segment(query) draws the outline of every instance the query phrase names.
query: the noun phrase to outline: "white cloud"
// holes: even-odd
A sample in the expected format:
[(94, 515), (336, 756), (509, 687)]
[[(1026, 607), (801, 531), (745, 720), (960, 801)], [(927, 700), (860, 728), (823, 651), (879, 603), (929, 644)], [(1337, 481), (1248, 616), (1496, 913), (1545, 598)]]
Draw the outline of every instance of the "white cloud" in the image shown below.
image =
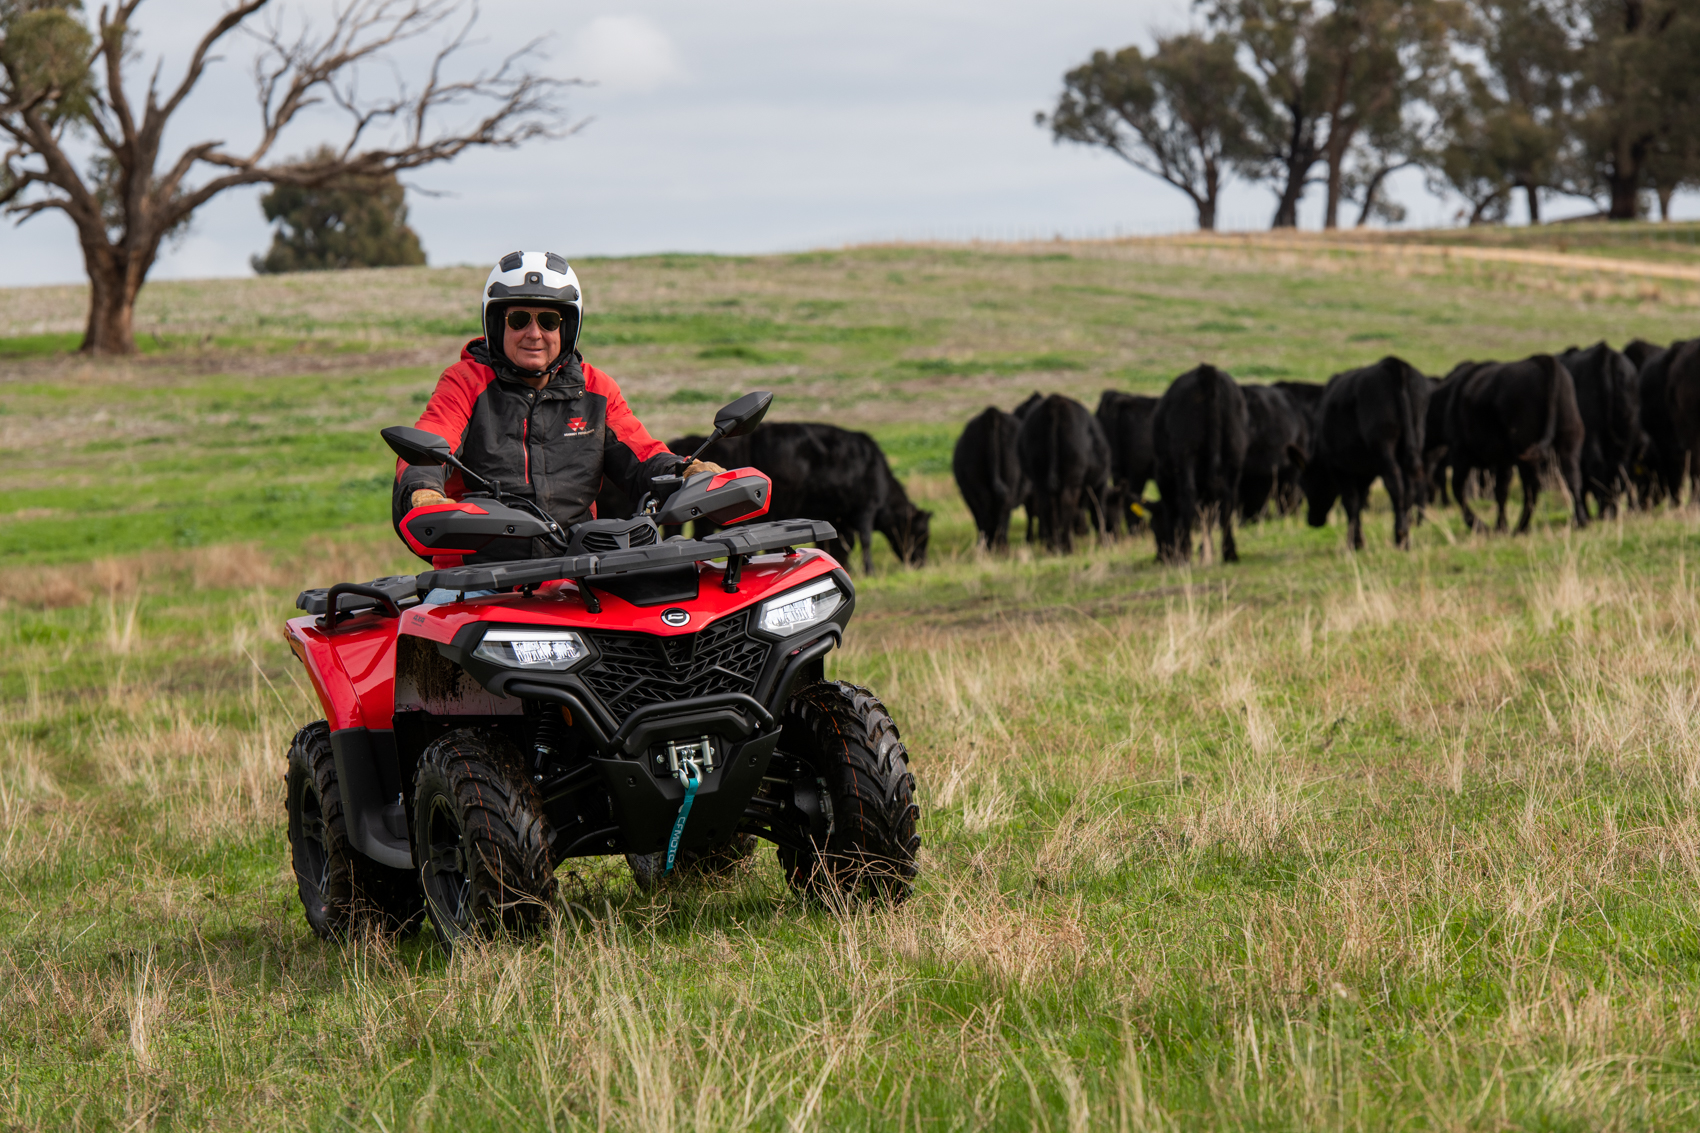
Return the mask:
[(575, 36), (569, 60), (571, 73), (609, 88), (640, 92), (652, 91), (683, 79), (685, 72), (673, 43), (666, 33), (649, 18), (641, 15), (611, 15), (594, 18)]

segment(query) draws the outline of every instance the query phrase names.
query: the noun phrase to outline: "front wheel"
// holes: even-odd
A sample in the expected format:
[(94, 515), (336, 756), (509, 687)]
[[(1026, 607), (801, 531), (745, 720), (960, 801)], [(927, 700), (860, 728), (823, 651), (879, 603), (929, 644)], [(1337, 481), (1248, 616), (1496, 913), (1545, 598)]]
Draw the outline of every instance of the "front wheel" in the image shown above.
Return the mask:
[(910, 895), (917, 872), (916, 856), (921, 842), (916, 830), (919, 811), (913, 800), (915, 782), (897, 726), (879, 699), (868, 689), (842, 682), (818, 681), (794, 692), (786, 707), (778, 755), (789, 764), (794, 802), (787, 812), (805, 820), (790, 828), (792, 846), (780, 846), (778, 857), (792, 888), (827, 896), (868, 897), (895, 903)]
[(368, 926), (390, 932), (408, 931), (417, 925), (422, 905), (418, 884), (411, 872), (382, 865), (357, 852), (350, 846), (328, 726), (325, 721), (315, 721), (296, 734), (287, 753), (286, 807), (292, 863), (308, 925), (319, 936), (333, 940)]
[(473, 936), (531, 929), (545, 917), (556, 888), (550, 853), (552, 834), (536, 790), (517, 756), (506, 745), (471, 729), (446, 734), (424, 750), (415, 778), (414, 845), (428, 913), (441, 941), (446, 945)]

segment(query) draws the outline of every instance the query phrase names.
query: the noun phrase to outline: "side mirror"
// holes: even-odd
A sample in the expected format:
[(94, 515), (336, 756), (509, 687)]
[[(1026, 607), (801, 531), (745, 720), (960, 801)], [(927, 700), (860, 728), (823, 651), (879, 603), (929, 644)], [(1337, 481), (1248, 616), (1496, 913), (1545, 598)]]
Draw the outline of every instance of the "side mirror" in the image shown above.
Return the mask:
[(415, 427), (397, 426), (383, 429), (380, 434), (390, 448), (402, 459), (411, 465), (439, 465), (456, 463), (452, 449), (444, 438)]
[(768, 391), (756, 391), (739, 398), (722, 408), (716, 415), (714, 421), (715, 432), (721, 437), (734, 437), (748, 435), (760, 424), (772, 402), (774, 395)]

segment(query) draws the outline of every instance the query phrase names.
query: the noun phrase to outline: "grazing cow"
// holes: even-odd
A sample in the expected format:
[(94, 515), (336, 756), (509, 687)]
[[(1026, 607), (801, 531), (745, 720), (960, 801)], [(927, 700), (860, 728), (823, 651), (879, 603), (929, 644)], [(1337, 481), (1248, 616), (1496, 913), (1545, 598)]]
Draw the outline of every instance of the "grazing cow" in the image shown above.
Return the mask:
[[(1214, 517), (1221, 527), (1223, 560), (1232, 562), (1238, 559), (1232, 528), (1234, 510), (1238, 504), (1241, 473), (1248, 443), (1248, 414), (1244, 394), (1228, 375), (1205, 363), (1177, 378), (1159, 400), (1153, 423), (1156, 452), (1156, 475), (1160, 499), (1151, 516), (1159, 562), (1184, 563), (1190, 559), (1192, 530), (1202, 506), (1214, 509)], [(1212, 517), (1207, 510), (1203, 519), (1207, 525)]]
[(1124, 527), (1131, 532), (1139, 525), (1146, 510), (1143, 498), (1146, 483), (1155, 477), (1155, 455), (1152, 425), (1158, 398), (1106, 389), (1101, 396), (1095, 415), (1109, 445), (1112, 486), (1109, 490), (1106, 509), (1112, 534)]
[(1316, 432), (1317, 422), (1321, 422), (1319, 415), (1323, 409), (1323, 396), (1329, 387), (1319, 381), (1278, 381), (1272, 385), (1284, 393), (1311, 425), (1311, 432)]
[[(1037, 506), (1033, 493), (1033, 484), (1025, 480), (1022, 501), (1026, 517), (1025, 540), (1029, 545), (1036, 541), (1037, 519)], [(1044, 401), (1044, 395), (1036, 391), (1012, 410), (1012, 415), (1020, 422), (1024, 421), (1033, 410)]]
[(1013, 509), (1022, 503), (1026, 490), (1017, 451), (1017, 441), (1020, 425), (1017, 418), (994, 407), (989, 407), (968, 423), (955, 445), (952, 467), (957, 484), (975, 520), (979, 544), (993, 550), (1007, 549), (1009, 523)]
[[(1677, 445), (1685, 459), (1689, 481), (1689, 498), (1691, 502), (1700, 501), (1700, 338), (1674, 343), (1664, 357), (1666, 366), (1666, 399)], [(1673, 503), (1677, 494), (1673, 491)]]
[(1022, 422), (1018, 436), (1018, 452), (1022, 472), (1028, 482), (1042, 542), (1050, 549), (1071, 553), (1076, 522), (1083, 507), (1092, 512), (1094, 525), (1101, 536), (1105, 531), (1104, 499), (1110, 472), (1109, 445), (1097, 421), (1079, 401), (1054, 393), (1033, 407)]
[(1412, 508), (1421, 506), (1423, 466), (1424, 424), (1430, 396), (1429, 379), (1404, 360), (1389, 355), (1374, 365), (1336, 374), (1328, 383), (1319, 409), (1320, 423), (1311, 459), (1301, 476), (1308, 502), (1308, 523), (1315, 528), (1326, 524), (1336, 498), (1347, 511), (1350, 545), (1355, 551), (1364, 547), (1361, 518), (1373, 482), (1379, 477), (1391, 500), (1394, 514), (1394, 543), (1401, 548), (1409, 547), (1409, 515)]
[[(1302, 417), (1307, 436), (1305, 452), (1309, 452), (1320, 426), (1320, 403), (1326, 388), (1324, 383), (1284, 380), (1273, 383), (1273, 387), (1284, 392)], [(1302, 468), (1290, 463), (1282, 468), (1277, 489), (1277, 502), (1282, 516), (1290, 515), (1299, 510), (1305, 500), (1300, 482)]]
[(1571, 375), (1585, 435), (1579, 462), (1584, 493), (1593, 495), (1598, 517), (1616, 513), (1618, 494), (1626, 484), (1630, 462), (1636, 454), (1641, 436), (1639, 373), (1634, 363), (1602, 341), (1584, 350), (1573, 346), (1557, 359)]
[(1654, 356), (1663, 352), (1665, 348), (1638, 338), (1626, 344), (1622, 352), (1638, 370), (1645, 366), (1646, 362)]
[(1277, 495), (1277, 508), (1282, 507), (1276, 490), (1283, 484), (1296, 482), (1307, 460), (1311, 445), (1311, 430), (1306, 416), (1285, 391), (1268, 386), (1241, 385), (1248, 412), (1248, 441), (1239, 488), (1241, 523), (1254, 522), (1261, 514), (1272, 495)]
[(1469, 507), (1463, 483), (1474, 468), (1492, 471), (1498, 512), (1495, 530), (1504, 531), (1511, 468), (1515, 465), (1523, 485), (1524, 501), (1516, 532), (1527, 532), (1540, 489), (1540, 461), (1550, 455), (1571, 494), (1573, 523), (1586, 527), (1588, 518), (1582, 491), (1580, 460), (1584, 431), (1570, 374), (1556, 358), (1545, 354), (1510, 363), (1462, 363), (1446, 380), (1459, 383), (1451, 398), (1447, 422), (1453, 489), (1467, 525), (1473, 530), (1484, 525)]
[(1643, 438), (1643, 453), (1632, 474), (1641, 504), (1644, 508), (1667, 496), (1675, 503), (1680, 500), (1680, 483), (1687, 454), (1680, 441), (1667, 392), (1669, 365), (1681, 342), (1662, 348), (1637, 339), (1626, 347), (1625, 355), (1637, 363)]
[(1648, 385), (1648, 364), (1665, 353), (1666, 348), (1636, 338), (1626, 345), (1622, 353), (1637, 369), (1636, 389), (1640, 409), (1636, 442), (1627, 464), (1627, 479), (1634, 506), (1643, 509), (1650, 508), (1664, 496), (1659, 473), (1660, 452), (1651, 432), (1656, 426), (1648, 419), (1656, 414), (1668, 416), (1662, 397), (1651, 403), (1646, 400)]
[[(850, 554), (860, 539), (864, 572), (872, 571), (871, 537), (875, 531), (885, 535), (897, 559), (910, 566), (924, 565), (929, 540), (931, 512), (914, 507), (872, 436), (827, 424), (783, 422), (763, 425), (745, 437), (721, 439), (704, 451), (703, 457), (729, 468), (752, 466), (768, 474), (774, 483), (769, 510), (761, 519), (811, 518), (832, 522), (839, 538), (824, 547), (849, 569)], [(681, 437), (669, 442), (669, 448), (688, 455), (706, 438)], [(700, 519), (694, 533), (705, 534)]]
[(1447, 477), (1450, 466), (1447, 421), (1452, 396), (1458, 386), (1449, 379), (1428, 378), (1429, 392), (1424, 423), (1422, 462), (1423, 467), (1422, 502), (1425, 507), (1434, 498), (1444, 505), (1450, 502), (1447, 485)]

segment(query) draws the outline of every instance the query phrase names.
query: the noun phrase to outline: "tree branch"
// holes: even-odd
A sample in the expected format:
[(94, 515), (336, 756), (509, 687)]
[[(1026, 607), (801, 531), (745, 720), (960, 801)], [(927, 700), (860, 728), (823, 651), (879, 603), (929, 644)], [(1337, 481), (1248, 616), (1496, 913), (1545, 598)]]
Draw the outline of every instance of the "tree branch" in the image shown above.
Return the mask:
[(199, 42), (178, 86), (162, 107), (155, 103), (153, 82), (149, 84), (147, 118), (150, 124), (157, 120), (162, 123), (172, 115), (198, 82), (209, 59), (209, 53), (217, 42), (253, 14), (268, 4), (271, 0), (247, 0), (236, 7), (229, 10)]

